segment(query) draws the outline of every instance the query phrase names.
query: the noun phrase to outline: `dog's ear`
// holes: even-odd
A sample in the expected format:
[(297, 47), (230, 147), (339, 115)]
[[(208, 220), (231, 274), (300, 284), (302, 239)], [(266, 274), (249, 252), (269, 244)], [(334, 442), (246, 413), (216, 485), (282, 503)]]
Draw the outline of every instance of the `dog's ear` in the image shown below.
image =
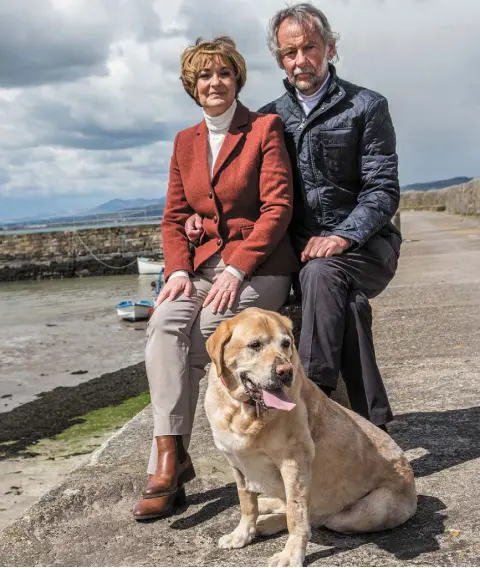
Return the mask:
[(215, 364), (217, 375), (222, 377), (225, 373), (223, 354), (224, 348), (230, 339), (232, 334), (232, 331), (229, 320), (226, 320), (221, 323), (213, 334), (209, 338), (206, 343), (207, 351), (212, 361)]
[(293, 323), (291, 319), (286, 316), (285, 316), (278, 314), (279, 317), (284, 325), (287, 327), (288, 331), (292, 333), (293, 331)]
[(291, 319), (289, 317), (278, 314), (277, 315), (281, 322), (286, 328), (292, 342), (292, 346), (295, 347), (295, 339), (293, 333), (293, 323)]

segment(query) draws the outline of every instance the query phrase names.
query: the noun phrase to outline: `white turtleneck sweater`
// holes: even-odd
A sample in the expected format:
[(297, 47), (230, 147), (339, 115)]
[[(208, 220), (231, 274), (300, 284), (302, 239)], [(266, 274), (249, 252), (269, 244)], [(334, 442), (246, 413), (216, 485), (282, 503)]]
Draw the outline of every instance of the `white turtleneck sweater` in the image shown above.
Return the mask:
[(299, 102), (303, 109), (306, 116), (311, 112), (325, 95), (328, 87), (328, 82), (330, 78), (330, 73), (327, 73), (327, 75), (321, 86), (319, 88), (314, 94), (310, 95), (306, 95), (302, 93), (296, 88), (296, 95)]
[[(237, 102), (235, 99), (232, 104), (223, 114), (214, 117), (209, 115), (204, 112), (204, 117), (208, 130), (208, 138), (209, 142), (208, 149), (208, 161), (210, 176), (210, 180), (213, 176), (214, 166), (224, 140), (233, 119), (237, 106)], [(244, 280), (245, 274), (243, 271), (232, 266), (228, 265), (225, 269), (242, 281)], [(182, 270), (177, 270), (170, 275), (169, 279), (179, 276), (189, 277), (189, 272)]]
[(205, 121), (208, 129), (208, 138), (209, 142), (208, 151), (208, 157), (210, 176), (210, 180), (213, 176), (214, 166), (224, 140), (226, 135), (227, 134), (237, 107), (237, 102), (235, 99), (231, 106), (222, 114), (218, 116), (210, 116), (203, 111)]

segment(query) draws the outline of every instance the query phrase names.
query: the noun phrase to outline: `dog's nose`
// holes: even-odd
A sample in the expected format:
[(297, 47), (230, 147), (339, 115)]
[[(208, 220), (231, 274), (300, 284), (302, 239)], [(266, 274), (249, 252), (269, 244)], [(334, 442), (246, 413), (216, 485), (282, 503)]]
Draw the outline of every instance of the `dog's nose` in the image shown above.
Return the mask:
[(292, 380), (293, 368), (291, 364), (286, 363), (282, 363), (275, 367), (275, 371), (277, 375), (283, 383), (290, 387)]

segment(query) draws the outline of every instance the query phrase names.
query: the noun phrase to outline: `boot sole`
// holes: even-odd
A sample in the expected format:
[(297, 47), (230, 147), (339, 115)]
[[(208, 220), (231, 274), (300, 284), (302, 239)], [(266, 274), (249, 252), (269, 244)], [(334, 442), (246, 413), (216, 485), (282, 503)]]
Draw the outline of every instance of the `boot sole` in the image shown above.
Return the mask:
[[(196, 476), (196, 473), (192, 463), (179, 477), (177, 481), (177, 488), (181, 487), (186, 483), (193, 480)], [(176, 491), (176, 489), (172, 490), (169, 490), (152, 494), (142, 494), (143, 498), (148, 499), (166, 496), (170, 495)]]
[(157, 513), (152, 513), (148, 515), (138, 515), (140, 516), (133, 515), (136, 521), (142, 521), (154, 519), (158, 519), (170, 516), (174, 512), (175, 508), (180, 506), (186, 503), (186, 495), (184, 487), (180, 487), (177, 491), (177, 493), (174, 499), (170, 508), (161, 512)]

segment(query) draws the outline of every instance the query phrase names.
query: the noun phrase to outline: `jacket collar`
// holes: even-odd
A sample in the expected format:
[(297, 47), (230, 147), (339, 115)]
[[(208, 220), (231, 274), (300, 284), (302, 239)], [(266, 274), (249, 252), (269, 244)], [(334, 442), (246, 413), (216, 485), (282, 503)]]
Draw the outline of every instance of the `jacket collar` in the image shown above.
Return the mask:
[[(218, 174), (228, 158), (243, 137), (244, 133), (244, 127), (249, 124), (250, 120), (249, 110), (239, 101), (237, 101), (237, 107), (229, 129), (226, 135), (215, 163), (211, 182), (213, 186)], [(207, 150), (205, 167), (208, 175), (208, 129), (205, 120), (199, 123), (196, 132), (196, 143), (200, 145)]]

